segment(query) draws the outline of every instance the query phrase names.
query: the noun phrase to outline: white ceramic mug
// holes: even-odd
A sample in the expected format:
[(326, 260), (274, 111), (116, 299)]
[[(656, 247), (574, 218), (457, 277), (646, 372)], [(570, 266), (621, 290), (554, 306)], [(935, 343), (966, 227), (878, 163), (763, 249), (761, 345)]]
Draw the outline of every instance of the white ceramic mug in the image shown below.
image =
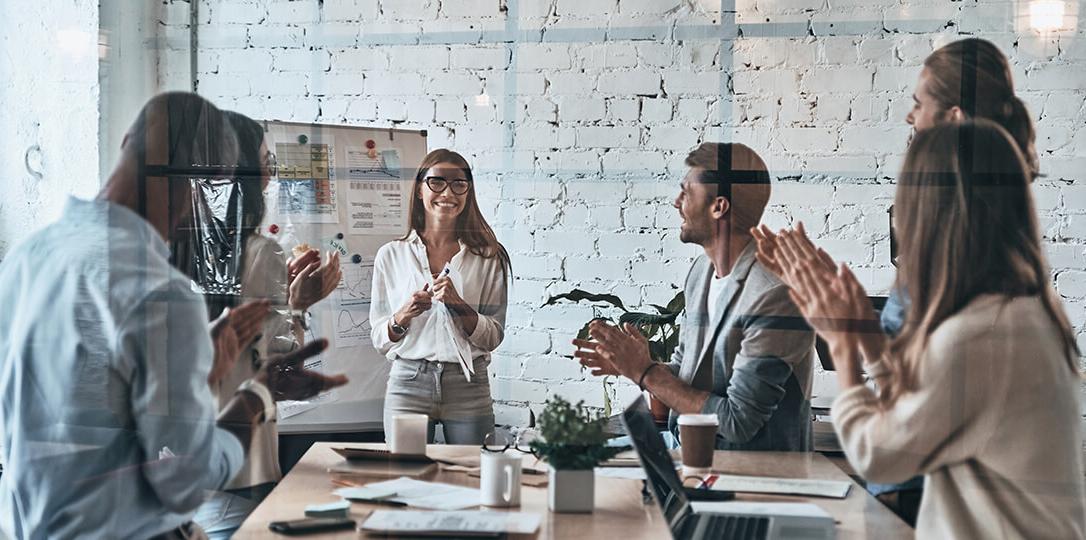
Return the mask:
[(481, 503), (486, 506), (499, 507), (519, 506), (520, 502), (522, 463), (522, 453), (515, 451), (505, 451), (499, 452), (482, 450), (480, 456), (480, 473)]
[(390, 451), (395, 454), (426, 455), (428, 416), (424, 414), (397, 414), (392, 417), (392, 433), (388, 435), (388, 440)]

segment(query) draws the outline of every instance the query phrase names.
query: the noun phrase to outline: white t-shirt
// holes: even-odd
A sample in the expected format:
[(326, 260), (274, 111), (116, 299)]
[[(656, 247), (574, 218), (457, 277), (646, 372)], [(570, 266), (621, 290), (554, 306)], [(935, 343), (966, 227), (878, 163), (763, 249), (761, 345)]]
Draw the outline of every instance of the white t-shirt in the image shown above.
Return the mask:
[[(389, 322), (394, 313), (399, 310), (415, 291), (432, 282), (426, 248), (420, 237), (413, 230), (406, 240), (396, 240), (381, 246), (375, 259), (370, 310), (373, 346), (390, 360), (403, 359), (458, 362), (448, 354), (447, 326), (434, 319), (434, 310), (445, 308), (435, 301), (432, 308), (411, 321), (406, 334), (396, 343), (388, 337)], [(448, 263), (450, 279), (462, 299), (479, 314), (477, 326), (470, 335), (462, 335), (470, 345), (472, 359), (488, 356), (503, 341), (507, 298), (506, 281), (498, 258), (485, 258), (470, 252), (461, 242), (461, 249)]]
[(730, 278), (730, 273), (722, 277), (716, 277), (715, 275), (711, 277), (707, 299), (707, 307), (710, 318), (710, 322), (716, 320), (718, 314), (721, 308), (718, 304), (719, 298)]

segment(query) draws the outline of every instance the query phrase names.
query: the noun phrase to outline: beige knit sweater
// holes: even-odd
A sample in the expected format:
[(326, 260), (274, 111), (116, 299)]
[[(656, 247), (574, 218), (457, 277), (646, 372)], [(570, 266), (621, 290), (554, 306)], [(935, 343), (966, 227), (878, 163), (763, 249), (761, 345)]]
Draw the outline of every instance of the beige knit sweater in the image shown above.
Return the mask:
[[(1086, 514), (1079, 398), (1080, 377), (1068, 369), (1062, 341), (1038, 297), (981, 296), (935, 329), (918, 374), (918, 389), (899, 397), (891, 407), (883, 408), (870, 388), (860, 386), (844, 391), (834, 402), (832, 412), (836, 430), (851, 465), (867, 480), (889, 483), (904, 481), (920, 473), (926, 476), (917, 525), (917, 538), (1038, 538), (1071, 539), (1086, 538)], [(884, 364), (868, 366), (876, 381), (888, 374)]]

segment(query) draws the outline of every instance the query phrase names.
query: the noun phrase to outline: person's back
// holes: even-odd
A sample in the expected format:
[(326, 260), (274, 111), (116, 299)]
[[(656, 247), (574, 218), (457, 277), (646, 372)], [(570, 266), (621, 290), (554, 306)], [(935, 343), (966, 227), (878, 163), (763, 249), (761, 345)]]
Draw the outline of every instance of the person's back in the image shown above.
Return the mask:
[(148, 537), (182, 525), (202, 499), (203, 490), (223, 484), (241, 463), (241, 445), (234, 436), (214, 426), (213, 402), (206, 381), (212, 355), (203, 301), (187, 289), (187, 280), (168, 264), (166, 245), (145, 220), (125, 208), (108, 202), (70, 200), (61, 220), (41, 230), (7, 254), (0, 268), (0, 298), (9, 309), (0, 310), (0, 379), (5, 472), (0, 478), (0, 530), (16, 537), (66, 538), (78, 536)]
[(977, 420), (970, 426), (977, 454), (961, 462), (938, 469), (928, 474), (928, 491), (920, 510), (918, 532), (927, 531), (937, 536), (1032, 537), (1072, 538), (1086, 536), (1086, 517), (1077, 380), (1067, 376), (1065, 352), (1060, 334), (1037, 297), (981, 296), (961, 312), (944, 323), (932, 336), (933, 343), (967, 363), (960, 373), (984, 374), (984, 380), (970, 380), (960, 397), (983, 396), (983, 403), (976, 405)]

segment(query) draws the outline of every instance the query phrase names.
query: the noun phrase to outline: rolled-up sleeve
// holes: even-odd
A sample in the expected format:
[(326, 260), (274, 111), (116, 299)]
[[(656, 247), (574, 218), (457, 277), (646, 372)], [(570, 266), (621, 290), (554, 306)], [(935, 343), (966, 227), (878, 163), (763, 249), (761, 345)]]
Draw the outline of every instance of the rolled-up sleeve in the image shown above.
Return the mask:
[(381, 248), (375, 258), (371, 289), (371, 298), (369, 319), (371, 324), (371, 340), (374, 347), (383, 355), (387, 355), (397, 344), (391, 340), (388, 334), (388, 326), (393, 315), (393, 309), (390, 302), (388, 284), (388, 245)]
[(702, 410), (706, 414), (715, 414), (719, 420), (719, 435), (733, 443), (745, 443), (754, 438), (774, 413), (785, 396), (787, 382), (798, 364), (809, 358), (814, 345), (814, 333), (805, 322), (788, 296), (786, 287), (780, 285), (771, 289), (752, 306), (749, 314), (738, 319), (743, 328), (743, 337), (739, 352), (734, 361), (732, 373), (724, 395), (710, 394)]
[[(213, 355), (207, 323), (207, 313), (201, 298), (186, 289), (186, 284), (175, 281), (152, 292), (136, 305), (118, 329), (119, 348), (132, 377), (130, 403), (144, 457), (141, 468), (143, 475), (164, 506), (178, 512), (191, 511), (202, 503), (205, 490), (221, 489), (240, 470), (244, 459), (243, 446), (234, 435), (217, 426), (215, 404), (207, 380)], [(172, 457), (159, 457), (166, 448)]]
[(506, 318), (508, 293), (506, 275), (502, 270), (500, 260), (496, 257), (488, 261), (488, 269), (479, 304), (476, 309), (478, 316), (478, 321), (473, 332), (468, 336), (468, 340), (472, 347), (489, 353), (496, 349), (504, 339), (504, 327)]

